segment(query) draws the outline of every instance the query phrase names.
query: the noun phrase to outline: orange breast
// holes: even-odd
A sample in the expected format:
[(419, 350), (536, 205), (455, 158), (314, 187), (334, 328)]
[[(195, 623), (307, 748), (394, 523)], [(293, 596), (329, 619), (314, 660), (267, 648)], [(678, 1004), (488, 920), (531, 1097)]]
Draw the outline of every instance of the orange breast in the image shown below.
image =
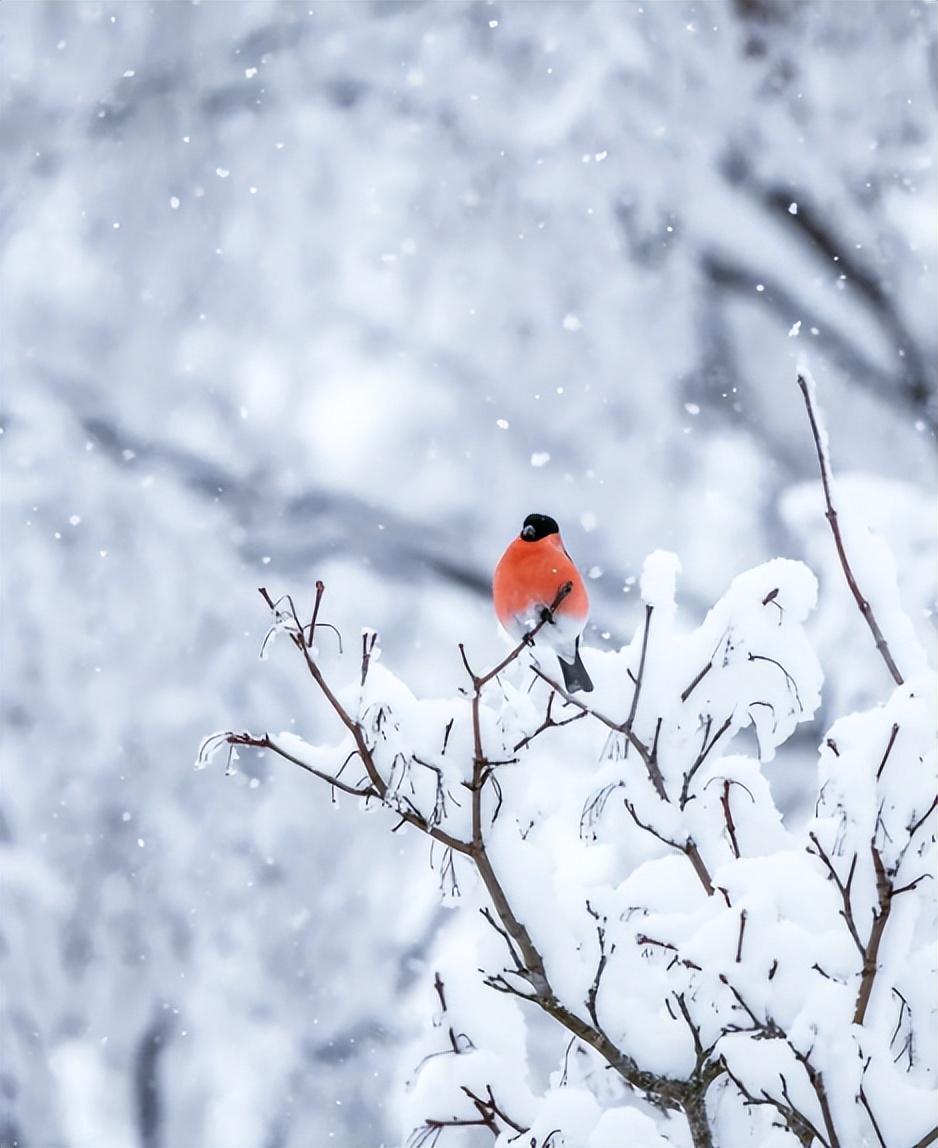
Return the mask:
[(500, 622), (507, 628), (516, 617), (526, 615), (533, 605), (550, 605), (562, 585), (568, 581), (573, 582), (573, 590), (562, 602), (556, 613), (584, 620), (589, 610), (588, 594), (580, 574), (566, 553), (559, 535), (554, 534), (533, 542), (528, 542), (518, 538), (509, 545), (496, 567), (493, 582), (493, 593), (495, 609)]

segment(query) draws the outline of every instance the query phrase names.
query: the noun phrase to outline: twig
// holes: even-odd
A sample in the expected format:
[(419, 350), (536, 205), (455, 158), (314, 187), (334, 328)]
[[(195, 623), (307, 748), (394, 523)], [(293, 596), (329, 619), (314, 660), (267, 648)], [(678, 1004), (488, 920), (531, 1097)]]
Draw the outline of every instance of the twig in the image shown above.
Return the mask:
[(309, 646), (313, 645), (315, 630), (319, 611), (325, 588), (324, 582), (318, 579), (315, 585), (316, 593), (312, 614), (310, 628)]
[(525, 974), (527, 970), (524, 964), (518, 954), (517, 948), (506, 930), (497, 923), (492, 913), (487, 907), (483, 907), (480, 912), (483, 917), (490, 925), (504, 940), (517, 970), (520, 974)]
[(484, 1110), (493, 1116), (499, 1118), (517, 1133), (522, 1134), (528, 1131), (527, 1127), (519, 1124), (507, 1115), (500, 1107), (495, 1100), (491, 1085), (486, 1085), (487, 1099), (483, 1099), (466, 1086), (461, 1086), (461, 1090), (473, 1101), (480, 1112)]
[(819, 840), (814, 832), (809, 832), (809, 838), (815, 846), (816, 854), (823, 862), (836, 886), (841, 896), (842, 906), (840, 913), (862, 958), (866, 958), (866, 948), (860, 939), (853, 913), (851, 895), (851, 887), (857, 864), (857, 857), (855, 853), (851, 863), (846, 883), (842, 882), (828, 855), (821, 845)]
[(894, 892), (879, 851), (875, 845), (871, 843), (871, 851), (876, 879), (878, 909), (873, 911), (873, 925), (865, 949), (860, 985), (857, 997), (853, 1023), (859, 1025), (863, 1025), (878, 970), (878, 954), (890, 913)]
[(604, 923), (598, 920), (598, 916), (587, 901), (587, 909), (593, 917), (597, 919), (597, 934), (599, 950), (599, 959), (594, 977), (587, 994), (587, 1010), (596, 1029), (600, 1032), (604, 1031), (598, 1018), (597, 1007), (597, 999), (602, 979), (608, 960), (609, 954), (606, 949), (606, 934)]
[(859, 1092), (859, 1099), (865, 1110), (881, 1147), (882, 1148), (887, 1148), (885, 1140), (873, 1113), (864, 1089), (861, 1084)]
[(370, 785), (361, 788), (352, 786), (340, 780), (338, 776), (330, 775), (313, 767), (289, 752), (272, 740), (268, 734), (259, 737), (246, 732), (237, 733), (230, 732), (224, 736), (229, 745), (247, 746), (270, 750), (286, 760), (296, 765), (330, 785), (350, 795), (363, 798), (378, 797), (377, 791)]
[(669, 801), (661, 772), (656, 759), (645, 744), (628, 727), (627, 722), (619, 723), (601, 713), (567, 692), (553, 679), (546, 674), (537, 666), (532, 666), (533, 672), (550, 686), (569, 703), (595, 718), (609, 729), (624, 735), (637, 751), (645, 765), (651, 781), (662, 800)]
[(743, 942), (744, 935), (748, 917), (747, 911), (742, 908), (740, 916), (738, 939), (735, 957), (735, 963), (740, 963), (742, 954)]
[(682, 844), (666, 837), (653, 827), (640, 819), (633, 803), (627, 799), (623, 803), (636, 825), (658, 839), (664, 844), (686, 854), (691, 863), (708, 896), (713, 894), (714, 890), (710, 874), (693, 839), (689, 838)]
[(696, 759), (684, 777), (680, 798), (680, 807), (683, 811), (689, 801), (689, 790), (691, 781), (716, 744), (732, 724), (732, 713), (725, 720), (718, 730), (708, 742), (708, 738), (712, 720), (708, 718), (701, 750)]
[(724, 819), (733, 852), (736, 858), (740, 858), (740, 852), (736, 832), (735, 823), (732, 814), (729, 797), (731, 786), (731, 781), (727, 778), (724, 783), (721, 801), (724, 815)]
[(840, 1148), (840, 1143), (833, 1120), (823, 1074), (812, 1065), (808, 1056), (797, 1049), (789, 1038), (787, 1043), (803, 1066), (819, 1103), (828, 1135), (826, 1143), (832, 1148)]
[(548, 698), (547, 708), (544, 720), (533, 732), (525, 737), (514, 746), (512, 752), (517, 753), (528, 745), (538, 736), (550, 728), (558, 728), (570, 724), (587, 716), (586, 712), (581, 710), (572, 716), (560, 721), (554, 720), (552, 716), (552, 705), (557, 694), (551, 693)]
[[(344, 726), (351, 735), (370, 781), (375, 797), (388, 804), (388, 786), (377, 767), (360, 722), (352, 718), (328, 685), (306, 643), (303, 629), (296, 615), (292, 600), (288, 599), (297, 629), (290, 632), (291, 640), (302, 655), (308, 672)], [(435, 826), (430, 826), (420, 814), (412, 810), (397, 810), (402, 819), (455, 851), (467, 855), (471, 853), (471, 845)], [(277, 607), (266, 588), (262, 587), (258, 591), (270, 609), (277, 615)], [(321, 601), (322, 594), (317, 583), (316, 611)], [(305, 764), (281, 752), (284, 757), (306, 768)], [(281, 751), (275, 747), (271, 746), (277, 753)], [(310, 772), (320, 774), (310, 768)]]
[[(654, 607), (650, 604), (646, 604), (643, 633), (638, 671), (633, 690), (629, 714), (625, 724), (627, 730), (631, 731), (636, 717), (643, 679), (649, 635), (651, 617)], [(627, 758), (629, 744), (627, 740), (625, 752)]]
[(827, 454), (816, 414), (811, 386), (805, 374), (799, 370), (797, 380), (805, 402), (819, 464), (826, 507), (826, 517), (833, 535), (838, 556), (847, 582), (858, 608), (873, 636), (875, 644), (897, 685), (902, 685), (904, 680), (896, 664), (870, 605), (859, 587), (846, 553), (838, 520), (838, 515), (832, 501), (831, 478)]
[[(690, 837), (683, 847), (683, 851), (690, 861), (708, 896), (713, 894), (714, 888), (710, 874), (700, 854), (696, 844)], [(725, 890), (721, 890), (728, 906), (730, 902)]]
[(761, 1021), (736, 987), (731, 984), (725, 974), (719, 974), (720, 981), (727, 986), (737, 1002), (750, 1018), (755, 1029), (765, 1034), (767, 1039), (782, 1039), (804, 1069), (819, 1104), (827, 1134), (826, 1138), (814, 1127), (805, 1115), (795, 1108), (789, 1096), (785, 1079), (781, 1076), (783, 1086), (782, 1090), (786, 1105), (782, 1106), (767, 1093), (762, 1094), (781, 1111), (792, 1114), (807, 1127), (811, 1129), (818, 1140), (829, 1148), (840, 1148), (840, 1141), (834, 1124), (823, 1074), (811, 1064), (810, 1055), (801, 1051), (776, 1021), (770, 1016)]
[(748, 654), (748, 661), (764, 661), (774, 665), (781, 670), (785, 678), (786, 682), (793, 694), (800, 710), (803, 714), (804, 708), (795, 679), (779, 661), (765, 655), (754, 654), (750, 651)]
[(928, 819), (938, 804), (938, 795), (933, 800), (927, 811), (913, 824), (909, 826), (908, 830), (910, 841), (914, 837), (918, 830)]
[(362, 638), (361, 682), (361, 686), (364, 687), (367, 677), (371, 659), (372, 653), (376, 644), (378, 635), (374, 631), (363, 633)]
[(638, 934), (635, 938), (636, 944), (642, 946), (647, 945), (664, 948), (673, 952), (676, 954), (675, 959), (683, 966), (697, 971), (701, 971), (701, 966), (690, 960), (681, 957), (676, 946), (670, 942), (660, 940), (650, 937), (645, 934)]
[(681, 699), (682, 703), (686, 702), (696, 687), (711, 670), (713, 666), (712, 658), (698, 673), (685, 689), (681, 692)]
[(881, 762), (877, 770), (876, 777), (877, 781), (879, 781), (886, 765), (895, 742), (899, 731), (899, 725), (895, 722), (892, 726), (889, 739)]

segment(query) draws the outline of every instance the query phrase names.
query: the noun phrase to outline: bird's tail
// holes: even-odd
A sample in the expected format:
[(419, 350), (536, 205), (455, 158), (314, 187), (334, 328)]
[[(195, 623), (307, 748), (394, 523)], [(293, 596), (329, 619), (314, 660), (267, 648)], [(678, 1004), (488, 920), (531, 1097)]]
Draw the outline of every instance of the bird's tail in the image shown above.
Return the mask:
[(579, 649), (579, 641), (577, 641), (574, 662), (568, 662), (558, 656), (558, 660), (562, 671), (565, 687), (568, 693), (585, 692), (591, 692), (594, 687), (592, 682), (580, 656)]

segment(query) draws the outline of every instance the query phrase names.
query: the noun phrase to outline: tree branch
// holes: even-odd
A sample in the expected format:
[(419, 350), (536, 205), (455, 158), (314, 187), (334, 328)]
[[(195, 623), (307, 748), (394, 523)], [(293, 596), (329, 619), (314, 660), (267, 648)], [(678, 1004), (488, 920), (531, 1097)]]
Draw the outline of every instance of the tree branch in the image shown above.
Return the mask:
[(725, 719), (721, 726), (708, 742), (708, 738), (712, 720), (708, 718), (702, 747), (696, 759), (684, 777), (679, 803), (682, 810), (686, 807), (689, 800), (689, 790), (691, 782), (696, 773), (703, 764), (716, 744), (732, 724), (732, 714)]
[(626, 798), (623, 804), (637, 826), (655, 837), (664, 844), (686, 854), (691, 863), (708, 896), (712, 895), (714, 891), (711, 876), (705, 864), (693, 839), (689, 838), (682, 844), (666, 837), (652, 826), (644, 822), (639, 818), (634, 804)]
[[(653, 606), (646, 603), (643, 633), (638, 672), (633, 691), (629, 714), (625, 724), (627, 731), (631, 732), (637, 712), (642, 685), (648, 644), (651, 617), (653, 612)], [(627, 757), (629, 744), (627, 741), (625, 753)]]
[(875, 844), (871, 842), (871, 851), (874, 867), (878, 900), (878, 909), (873, 912), (873, 925), (864, 952), (864, 958), (853, 1023), (859, 1025), (863, 1024), (873, 989), (878, 968), (878, 954), (889, 917), (894, 893), (893, 887), (886, 873), (881, 855)]
[(552, 692), (548, 698), (547, 708), (544, 720), (532, 733), (526, 736), (514, 746), (512, 752), (517, 753), (528, 745), (543, 732), (550, 728), (558, 728), (564, 726), (588, 716), (586, 712), (581, 710), (572, 716), (559, 721), (554, 720), (552, 714), (552, 703), (558, 695)]
[(846, 883), (842, 882), (828, 855), (821, 845), (815, 833), (810, 831), (809, 838), (815, 846), (817, 856), (821, 859), (828, 871), (830, 877), (834, 882), (841, 896), (842, 906), (840, 913), (844, 920), (861, 957), (865, 959), (866, 955), (866, 948), (860, 938), (852, 910), (851, 888), (857, 862), (856, 853), (851, 864)]
[(826, 506), (826, 516), (833, 536), (839, 560), (847, 582), (858, 608), (873, 636), (875, 644), (896, 684), (902, 685), (904, 680), (896, 664), (870, 605), (860, 589), (846, 553), (836, 511), (832, 498), (832, 485), (827, 452), (819, 425), (813, 399), (812, 388), (805, 374), (799, 370), (796, 380), (802, 393), (809, 420), (817, 454)]

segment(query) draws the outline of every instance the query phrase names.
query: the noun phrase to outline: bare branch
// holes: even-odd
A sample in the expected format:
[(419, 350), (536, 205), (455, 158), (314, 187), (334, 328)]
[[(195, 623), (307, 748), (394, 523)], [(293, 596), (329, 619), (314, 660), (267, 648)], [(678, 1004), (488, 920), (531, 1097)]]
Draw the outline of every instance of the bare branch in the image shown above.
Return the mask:
[(881, 778), (882, 774), (894, 745), (899, 731), (899, 725), (895, 722), (892, 726), (889, 739), (881, 762), (877, 770), (876, 777), (878, 782)]
[(698, 673), (685, 689), (681, 692), (681, 699), (682, 703), (687, 701), (691, 694), (699, 683), (712, 669), (713, 663), (712, 658)]
[(740, 915), (739, 931), (735, 959), (735, 963), (740, 963), (742, 954), (743, 942), (748, 915), (746, 910), (742, 909)]
[(890, 913), (894, 891), (885, 869), (881, 855), (875, 844), (871, 842), (871, 851), (876, 879), (878, 902), (878, 909), (873, 912), (873, 924), (868, 941), (865, 947), (860, 987), (858, 992), (853, 1023), (860, 1025), (864, 1023), (866, 1013), (872, 993), (878, 968), (878, 954)]
[(711, 876), (704, 862), (694, 841), (690, 837), (683, 843), (677, 842), (665, 836), (649, 824), (644, 822), (639, 818), (634, 804), (626, 798), (624, 804), (636, 825), (658, 839), (664, 844), (686, 854), (709, 897), (714, 891)]
[(731, 780), (725, 779), (721, 799), (721, 803), (724, 815), (724, 820), (730, 840), (732, 850), (736, 858), (740, 858), (740, 852), (736, 832), (735, 822), (733, 818), (729, 798), (730, 798)]
[(289, 752), (272, 740), (268, 734), (259, 737), (246, 732), (237, 733), (231, 732), (224, 736), (229, 745), (249, 746), (262, 749), (268, 749), (332, 786), (350, 795), (363, 798), (378, 797), (377, 791), (370, 785), (363, 787), (354, 787), (344, 782), (337, 776), (330, 775), (313, 767)]
[(570, 704), (575, 706), (596, 719), (608, 728), (618, 733), (624, 734), (630, 743), (634, 746), (646, 767), (649, 777), (659, 796), (664, 800), (668, 800), (663, 778), (656, 759), (645, 745), (628, 726), (627, 722), (617, 723), (564, 690), (557, 682), (546, 674), (537, 666), (532, 666), (533, 672), (542, 679)]
[(461, 1086), (461, 1090), (472, 1100), (481, 1115), (500, 1119), (520, 1135), (528, 1131), (527, 1127), (519, 1124), (507, 1115), (500, 1107), (495, 1100), (491, 1085), (486, 1085), (486, 1091), (487, 1097), (483, 1099), (466, 1086)]
[(774, 665), (783, 673), (786, 683), (793, 694), (798, 705), (800, 711), (804, 713), (804, 707), (798, 690), (797, 683), (794, 678), (780, 662), (770, 657), (749, 652), (748, 655), (748, 661), (752, 662), (757, 661), (764, 661)]
[(544, 612), (537, 624), (528, 632), (524, 636), (515, 648), (499, 663), (480, 678), (476, 678), (469, 672), (473, 679), (473, 683), (477, 690), (482, 688), (490, 681), (495, 678), (509, 665), (514, 662), (524, 649), (533, 645), (536, 636), (544, 626), (552, 622), (554, 614), (567, 596), (572, 592), (573, 586), (572, 582), (566, 582), (558, 590), (553, 602)]
[(368, 673), (371, 658), (378, 636), (374, 631), (362, 633), (361, 687), (365, 685)]
[(934, 811), (938, 805), (938, 795), (936, 795), (928, 809), (916, 822), (909, 827), (908, 831), (910, 840), (914, 837), (918, 830), (927, 820)]
[[(630, 732), (633, 727), (636, 715), (642, 686), (653, 606), (646, 603), (643, 633), (640, 655), (638, 673), (634, 686), (629, 714), (625, 724), (626, 730)], [(627, 756), (629, 743), (627, 741), (625, 750)]]
[(660, 940), (650, 937), (645, 934), (638, 934), (635, 939), (636, 943), (643, 946), (646, 945), (664, 948), (675, 953), (675, 960), (683, 966), (697, 971), (701, 971), (701, 966), (690, 960), (681, 957), (676, 946), (670, 942)]
[(874, 1115), (862, 1085), (859, 1091), (859, 1099), (867, 1114), (881, 1148), (887, 1148), (887, 1145)]
[[(770, 1015), (762, 1021), (747, 1003), (737, 988), (731, 984), (724, 973), (718, 979), (727, 986), (737, 1002), (753, 1023), (754, 1029), (764, 1034), (767, 1039), (783, 1039), (798, 1062), (802, 1065), (817, 1099), (828, 1135), (823, 1137), (805, 1115), (792, 1104), (784, 1077), (781, 1075), (784, 1106), (763, 1090), (763, 1096), (789, 1118), (796, 1120), (805, 1128), (810, 1128), (816, 1138), (829, 1148), (840, 1148), (840, 1142), (833, 1120), (823, 1074), (815, 1068), (810, 1059), (810, 1055), (801, 1051), (786, 1033)], [(811, 1144), (810, 1140), (801, 1142)]]
[(810, 831), (809, 838), (815, 846), (816, 854), (823, 862), (836, 886), (841, 896), (842, 906), (840, 913), (862, 958), (866, 957), (866, 949), (860, 938), (853, 913), (851, 895), (851, 886), (857, 863), (857, 857), (855, 853), (846, 883), (842, 882), (828, 855), (821, 845), (815, 833)]
[(902, 685), (904, 680), (896, 664), (870, 605), (860, 589), (846, 553), (836, 511), (832, 498), (832, 483), (827, 455), (815, 410), (811, 387), (804, 373), (798, 371), (797, 381), (802, 393), (809, 420), (817, 454), (826, 506), (826, 515), (834, 540), (839, 560), (847, 582), (858, 608), (873, 636), (875, 644), (896, 684)]
[(680, 798), (680, 807), (683, 811), (689, 800), (689, 790), (691, 781), (716, 744), (731, 726), (732, 722), (732, 713), (725, 720), (713, 737), (708, 741), (709, 732), (712, 719), (708, 719), (705, 729), (705, 733), (701, 750), (696, 759), (684, 777)]
[[(700, 854), (696, 843), (689, 837), (683, 848), (708, 896), (713, 894), (714, 890), (711, 876)], [(723, 893), (724, 897), (729, 906), (729, 898), (724, 890)]]
[(513, 747), (513, 752), (517, 753), (528, 745), (543, 732), (550, 728), (558, 728), (564, 726), (588, 716), (582, 709), (570, 717), (559, 721), (554, 720), (552, 714), (552, 706), (557, 694), (552, 692), (548, 698), (547, 708), (544, 720), (533, 732), (525, 737)]
[(593, 917), (597, 919), (597, 935), (599, 950), (599, 959), (594, 977), (587, 994), (587, 1010), (597, 1031), (604, 1032), (598, 1018), (597, 1007), (597, 999), (602, 979), (610, 954), (606, 949), (606, 933), (604, 922), (599, 920), (597, 915), (587, 901), (587, 909)]
[[(451, 849), (466, 855), (472, 853), (470, 845), (428, 822), (414, 807), (400, 809), (389, 799), (388, 786), (377, 767), (360, 722), (352, 718), (328, 685), (306, 643), (304, 633), (291, 598), (286, 596), (297, 629), (288, 631), (294, 645), (301, 653), (308, 672), (344, 726), (351, 735), (370, 782), (370, 786), (367, 791), (356, 790), (339, 781), (315, 770), (273, 745), (268, 746), (282, 756), (328, 782), (358, 796), (373, 796), (396, 810), (403, 821), (419, 829)], [(258, 592), (278, 618), (282, 616), (266, 588), (261, 587)], [(318, 611), (325, 588), (320, 589), (321, 583), (317, 583), (317, 594), (314, 613)]]

